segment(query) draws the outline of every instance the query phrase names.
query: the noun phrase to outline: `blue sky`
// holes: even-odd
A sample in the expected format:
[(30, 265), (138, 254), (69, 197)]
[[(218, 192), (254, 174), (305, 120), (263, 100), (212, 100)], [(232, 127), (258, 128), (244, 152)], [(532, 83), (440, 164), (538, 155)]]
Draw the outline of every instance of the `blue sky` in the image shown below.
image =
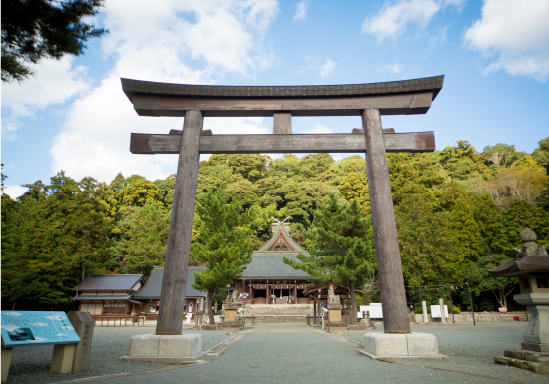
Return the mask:
[[(89, 42), (84, 56), (42, 61), (35, 69), (35, 77), (20, 84), (2, 84), (2, 159), (9, 194), (14, 197), (25, 191), (20, 186), (40, 179), (46, 182), (61, 169), (77, 180), (88, 175), (109, 183), (120, 171), (127, 177), (137, 173), (153, 180), (175, 173), (176, 156), (166, 155), (147, 156), (131, 155), (128, 149), (131, 132), (166, 133), (173, 128), (182, 129), (182, 118), (138, 117), (120, 88), (120, 77), (163, 82), (232, 85), (291, 85), (368, 83), (445, 75), (444, 87), (426, 115), (383, 117), (382, 124), (399, 132), (435, 131), (437, 150), (454, 145), (457, 140), (468, 140), (479, 152), (487, 145), (502, 143), (515, 145), (517, 150), (531, 153), (542, 139), (549, 136), (549, 22), (549, 2), (545, 0), (454, 0), (320, 1), (233, 0), (165, 1), (108, 0), (94, 23), (110, 30), (108, 35)], [(272, 129), (272, 118), (206, 118), (204, 127), (216, 133), (269, 133)], [(294, 133), (348, 132), (361, 125), (359, 117), (293, 118)]]

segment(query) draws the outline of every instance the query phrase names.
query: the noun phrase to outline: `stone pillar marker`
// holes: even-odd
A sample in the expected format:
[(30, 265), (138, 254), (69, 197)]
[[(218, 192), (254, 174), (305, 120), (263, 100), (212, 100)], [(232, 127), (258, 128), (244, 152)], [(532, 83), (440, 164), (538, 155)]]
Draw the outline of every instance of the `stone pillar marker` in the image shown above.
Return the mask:
[(72, 372), (84, 372), (89, 370), (89, 364), (91, 355), (91, 351), (94, 328), (94, 321), (89, 312), (83, 312), (71, 311), (66, 314), (68, 318), (81, 340), (76, 346), (74, 354), (74, 360), (72, 368)]
[(429, 322), (429, 317), (427, 309), (427, 305), (426, 301), (422, 301), (422, 305), (423, 319), (423, 323), (428, 324)]
[(446, 323), (446, 320), (444, 306), (444, 301), (441, 297), (439, 300), (439, 304), (441, 313), (441, 323)]

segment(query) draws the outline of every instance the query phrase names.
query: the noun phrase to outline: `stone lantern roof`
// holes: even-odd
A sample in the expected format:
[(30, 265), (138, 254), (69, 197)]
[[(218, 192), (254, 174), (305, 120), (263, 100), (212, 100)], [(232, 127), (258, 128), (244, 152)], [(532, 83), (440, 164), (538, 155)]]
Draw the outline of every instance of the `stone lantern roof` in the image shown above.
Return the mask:
[(537, 273), (541, 272), (545, 273), (549, 272), (549, 256), (547, 252), (547, 244), (540, 247), (539, 248), (536, 242), (537, 238), (535, 232), (527, 228), (526, 228), (521, 232), (520, 237), (522, 244), (522, 249), (514, 249), (516, 258), (507, 262), (501, 266), (488, 270), (488, 274), (492, 277), (512, 277), (517, 276), (521, 273)]

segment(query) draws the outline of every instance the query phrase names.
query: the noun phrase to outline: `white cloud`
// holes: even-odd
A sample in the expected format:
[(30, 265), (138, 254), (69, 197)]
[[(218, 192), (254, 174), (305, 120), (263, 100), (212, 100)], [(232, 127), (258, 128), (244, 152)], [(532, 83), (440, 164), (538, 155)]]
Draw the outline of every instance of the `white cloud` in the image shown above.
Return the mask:
[(50, 324), (41, 322), (38, 322), (34, 323), (30, 323), (30, 325), (35, 326), (41, 326), (39, 327), (50, 326), (48, 325)]
[[(235, 72), (245, 76), (252, 76), (253, 72), (273, 62), (273, 56), (262, 42), (264, 33), (278, 13), (278, 3), (274, 0), (249, 1), (245, 0), (163, 1), (151, 7), (149, 2), (124, 1), (106, 2), (105, 25), (111, 32), (101, 40), (106, 55), (115, 57), (116, 63), (97, 87), (75, 102), (69, 111), (61, 132), (55, 139), (50, 152), (53, 158), (52, 171), (66, 170), (68, 176), (78, 180), (87, 175), (108, 183), (121, 171), (125, 176), (140, 174), (152, 180), (165, 177), (176, 172), (177, 156), (164, 155), (148, 156), (131, 154), (129, 150), (130, 132), (151, 133), (167, 133), (171, 129), (182, 129), (183, 118), (159, 118), (138, 116), (121, 88), (120, 77), (152, 81), (198, 84), (213, 84), (227, 72)], [(267, 133), (261, 118), (239, 119), (206, 118), (204, 124), (204, 129), (211, 129), (216, 133)]]
[(16, 185), (12, 186), (6, 185), (4, 189), (4, 194), (8, 195), (13, 199), (15, 199), (22, 195), (29, 190), (28, 189), (28, 188)]
[(62, 320), (66, 319), (66, 317), (58, 315), (48, 315), (43, 317), (47, 318), (45, 319), (54, 320)]
[(460, 10), (465, 0), (400, 0), (393, 4), (387, 1), (377, 15), (365, 18), (362, 28), (362, 33), (373, 34), (379, 43), (385, 39), (391, 37), (395, 39), (399, 36), (402, 35), (410, 24), (414, 24), (424, 28), (440, 10), (448, 6), (452, 6), (456, 7)]
[(309, 1), (303, 0), (305, 1), (301, 1), (296, 4), (296, 10), (293, 19), (293, 21), (307, 20), (307, 9), (309, 5)]
[(305, 133), (310, 134), (326, 134), (335, 133), (332, 130), (324, 126), (319, 123), (316, 123), (313, 127), (305, 130)]
[(13, 140), (20, 125), (20, 118), (32, 116), (38, 110), (42, 110), (51, 105), (62, 104), (70, 98), (90, 89), (90, 80), (86, 75), (86, 68), (80, 66), (72, 67), (73, 57), (66, 56), (59, 60), (47, 59), (36, 65), (30, 65), (31, 69), (35, 71), (35, 75), (20, 83), (2, 84), (2, 108), (5, 109), (2, 117), (6, 121), (2, 128), (2, 139)]
[(526, 0), (518, 2), (513, 0), (485, 0), (482, 9), (482, 15), (480, 20), (475, 21), (465, 34), (465, 42), (471, 48), (479, 51), (485, 56), (494, 58), (486, 70), (490, 72), (502, 69), (512, 75), (523, 75), (530, 76), (543, 83), (549, 78), (549, 22), (549, 2), (545, 0)]
[(320, 76), (323, 77), (330, 77), (334, 75), (335, 69), (337, 63), (328, 58), (325, 63), (320, 68)]
[(403, 66), (398, 63), (396, 63), (394, 64), (385, 66), (379, 69), (380, 72), (388, 72), (398, 74), (403, 70)]

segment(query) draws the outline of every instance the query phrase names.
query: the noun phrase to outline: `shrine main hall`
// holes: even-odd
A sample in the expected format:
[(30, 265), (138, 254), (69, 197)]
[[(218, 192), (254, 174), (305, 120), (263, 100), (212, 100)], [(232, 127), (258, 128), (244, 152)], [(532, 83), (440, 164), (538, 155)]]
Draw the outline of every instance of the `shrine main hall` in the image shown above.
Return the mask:
[(309, 304), (313, 302), (302, 291), (313, 284), (306, 280), (311, 276), (303, 271), (291, 267), (283, 262), (284, 257), (297, 261), (297, 255), (310, 256), (308, 252), (296, 243), (289, 234), (289, 223), (283, 222), (273, 223), (273, 237), (259, 249), (252, 254), (252, 260), (243, 272), (242, 277), (237, 280), (235, 285), (243, 304), (259, 305), (294, 304)]

